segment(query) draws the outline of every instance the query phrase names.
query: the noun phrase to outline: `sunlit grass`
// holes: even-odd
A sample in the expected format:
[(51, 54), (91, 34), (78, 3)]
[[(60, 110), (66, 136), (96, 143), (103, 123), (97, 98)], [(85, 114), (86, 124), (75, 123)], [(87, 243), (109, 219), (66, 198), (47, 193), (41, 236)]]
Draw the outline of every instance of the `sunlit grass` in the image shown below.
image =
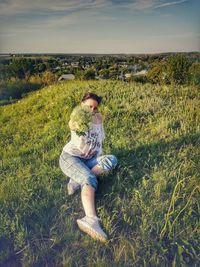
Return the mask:
[[(196, 87), (181, 87), (159, 86), (147, 84), (143, 85), (113, 81), (75, 81), (54, 85), (32, 93), (17, 103), (0, 108), (0, 121), (1, 125), (0, 142), (2, 148), (1, 159), (0, 198), (0, 262), (5, 265), (11, 261), (13, 265), (34, 266), (199, 266), (200, 241), (199, 240), (200, 233), (199, 229), (200, 153), (200, 90)], [(102, 245), (81, 232), (76, 225), (76, 219), (84, 215), (79, 195), (68, 197), (66, 190), (67, 180), (59, 169), (58, 160), (62, 148), (70, 137), (68, 122), (72, 110), (79, 102), (86, 91), (92, 91), (104, 97), (101, 109), (103, 115), (106, 134), (104, 153), (113, 153), (118, 157), (119, 165), (112, 173), (99, 177), (99, 186), (96, 198), (98, 215), (101, 219), (104, 229), (109, 236), (109, 243)]]

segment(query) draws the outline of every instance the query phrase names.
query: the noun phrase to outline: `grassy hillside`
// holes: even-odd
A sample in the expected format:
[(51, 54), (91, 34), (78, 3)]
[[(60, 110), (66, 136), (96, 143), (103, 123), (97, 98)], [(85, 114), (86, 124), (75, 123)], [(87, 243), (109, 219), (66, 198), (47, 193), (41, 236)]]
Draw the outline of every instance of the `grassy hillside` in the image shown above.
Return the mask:
[[(1, 156), (0, 197), (0, 261), (2, 266), (140, 266), (199, 266), (200, 240), (199, 222), (200, 162), (200, 89), (193, 87), (174, 87), (131, 84), (115, 81), (102, 81), (80, 82), (74, 81), (48, 87), (33, 93), (17, 103), (0, 108), (0, 116), (1, 130), (0, 135), (2, 151)], [(66, 190), (67, 180), (59, 168), (58, 161), (62, 148), (69, 139), (70, 135), (68, 124), (70, 113), (86, 91), (92, 91), (103, 96), (104, 100), (101, 107), (103, 115), (106, 134), (104, 153), (113, 153), (118, 157), (119, 163), (118, 168), (110, 174), (99, 177), (99, 186), (96, 199), (98, 214), (102, 220), (102, 224), (110, 239), (106, 245), (93, 240), (78, 229), (76, 219), (84, 216), (79, 195), (68, 197)]]

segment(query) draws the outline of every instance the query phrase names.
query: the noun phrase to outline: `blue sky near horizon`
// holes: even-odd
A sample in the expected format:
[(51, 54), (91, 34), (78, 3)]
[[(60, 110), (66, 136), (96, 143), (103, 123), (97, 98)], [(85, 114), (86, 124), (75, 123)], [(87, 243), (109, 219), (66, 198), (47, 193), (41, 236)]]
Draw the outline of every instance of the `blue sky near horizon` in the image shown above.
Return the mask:
[(45, 0), (41, 1), (37, 0), (0, 0), (0, 53), (109, 53), (151, 53), (187, 51), (200, 51), (200, 0), (93, 0)]

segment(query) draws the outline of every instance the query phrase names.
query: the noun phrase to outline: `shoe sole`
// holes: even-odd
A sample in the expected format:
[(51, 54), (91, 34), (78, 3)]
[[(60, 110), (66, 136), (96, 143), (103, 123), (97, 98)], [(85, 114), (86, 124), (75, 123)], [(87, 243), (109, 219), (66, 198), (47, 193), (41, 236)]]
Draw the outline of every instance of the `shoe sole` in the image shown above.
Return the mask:
[(91, 228), (89, 227), (80, 220), (77, 220), (77, 223), (80, 229), (84, 232), (91, 236), (93, 238), (100, 241), (105, 243), (107, 240), (108, 239), (104, 237), (97, 232)]
[(70, 188), (72, 187), (67, 186), (68, 195), (70, 196), (76, 193), (77, 193), (77, 191), (81, 188), (78, 187), (74, 189)]

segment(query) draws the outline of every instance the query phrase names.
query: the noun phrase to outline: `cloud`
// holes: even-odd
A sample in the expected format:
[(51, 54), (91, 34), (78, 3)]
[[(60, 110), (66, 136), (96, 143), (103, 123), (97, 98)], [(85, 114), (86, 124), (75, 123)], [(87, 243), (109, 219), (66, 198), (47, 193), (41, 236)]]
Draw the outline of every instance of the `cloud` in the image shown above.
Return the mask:
[(133, 3), (132, 7), (137, 10), (140, 10), (151, 9), (159, 2), (161, 1), (157, 0), (137, 0), (139, 1), (135, 1), (135, 3)]
[(44, 1), (22, 0), (0, 0), (0, 15), (15, 15), (22, 14), (37, 13), (44, 14), (48, 13), (50, 14), (58, 12), (73, 12), (87, 10), (97, 10), (102, 8), (106, 9), (106, 8), (110, 9), (114, 7), (130, 8), (134, 10), (140, 10), (161, 8), (173, 5), (181, 4), (190, 0), (186, 0), (172, 1), (166, 0), (122, 0), (79, 0), (48, 0)]
[(2, 15), (0, 21), (0, 32), (1, 36), (10, 36), (16, 35), (16, 32), (20, 34), (25, 34), (29, 33), (41, 32), (45, 33), (46, 31), (57, 32), (55, 33), (65, 30), (71, 29), (73, 24), (77, 27), (87, 21), (90, 16), (93, 19), (102, 19), (106, 20), (113, 19), (107, 15), (98, 11), (107, 4), (107, 0), (88, 0), (84, 1), (80, 0), (56, 0), (47, 0), (42, 2), (29, 0), (0, 0), (0, 15)]
[(88, 0), (84, 1), (80, 0), (55, 0), (38, 1), (26, 0), (0, 0), (0, 14), (3, 15), (25, 14), (28, 13), (48, 13), (70, 11), (82, 10), (86, 9), (99, 8), (105, 6), (105, 4), (109, 1), (105, 0)]
[(123, 7), (131, 8), (134, 10), (146, 10), (151, 9), (162, 8), (168, 6), (174, 5), (181, 4), (190, 0), (171, 1), (168, 0), (167, 2), (164, 0), (131, 0), (133, 1), (129, 0), (124, 1), (120, 0), (111, 0), (112, 3), (119, 6), (120, 5)]
[(160, 8), (169, 6), (181, 4), (189, 1), (187, 0), (179, 0), (181, 1), (176, 1), (164, 3), (156, 6), (153, 8), (157, 9), (155, 8)]

